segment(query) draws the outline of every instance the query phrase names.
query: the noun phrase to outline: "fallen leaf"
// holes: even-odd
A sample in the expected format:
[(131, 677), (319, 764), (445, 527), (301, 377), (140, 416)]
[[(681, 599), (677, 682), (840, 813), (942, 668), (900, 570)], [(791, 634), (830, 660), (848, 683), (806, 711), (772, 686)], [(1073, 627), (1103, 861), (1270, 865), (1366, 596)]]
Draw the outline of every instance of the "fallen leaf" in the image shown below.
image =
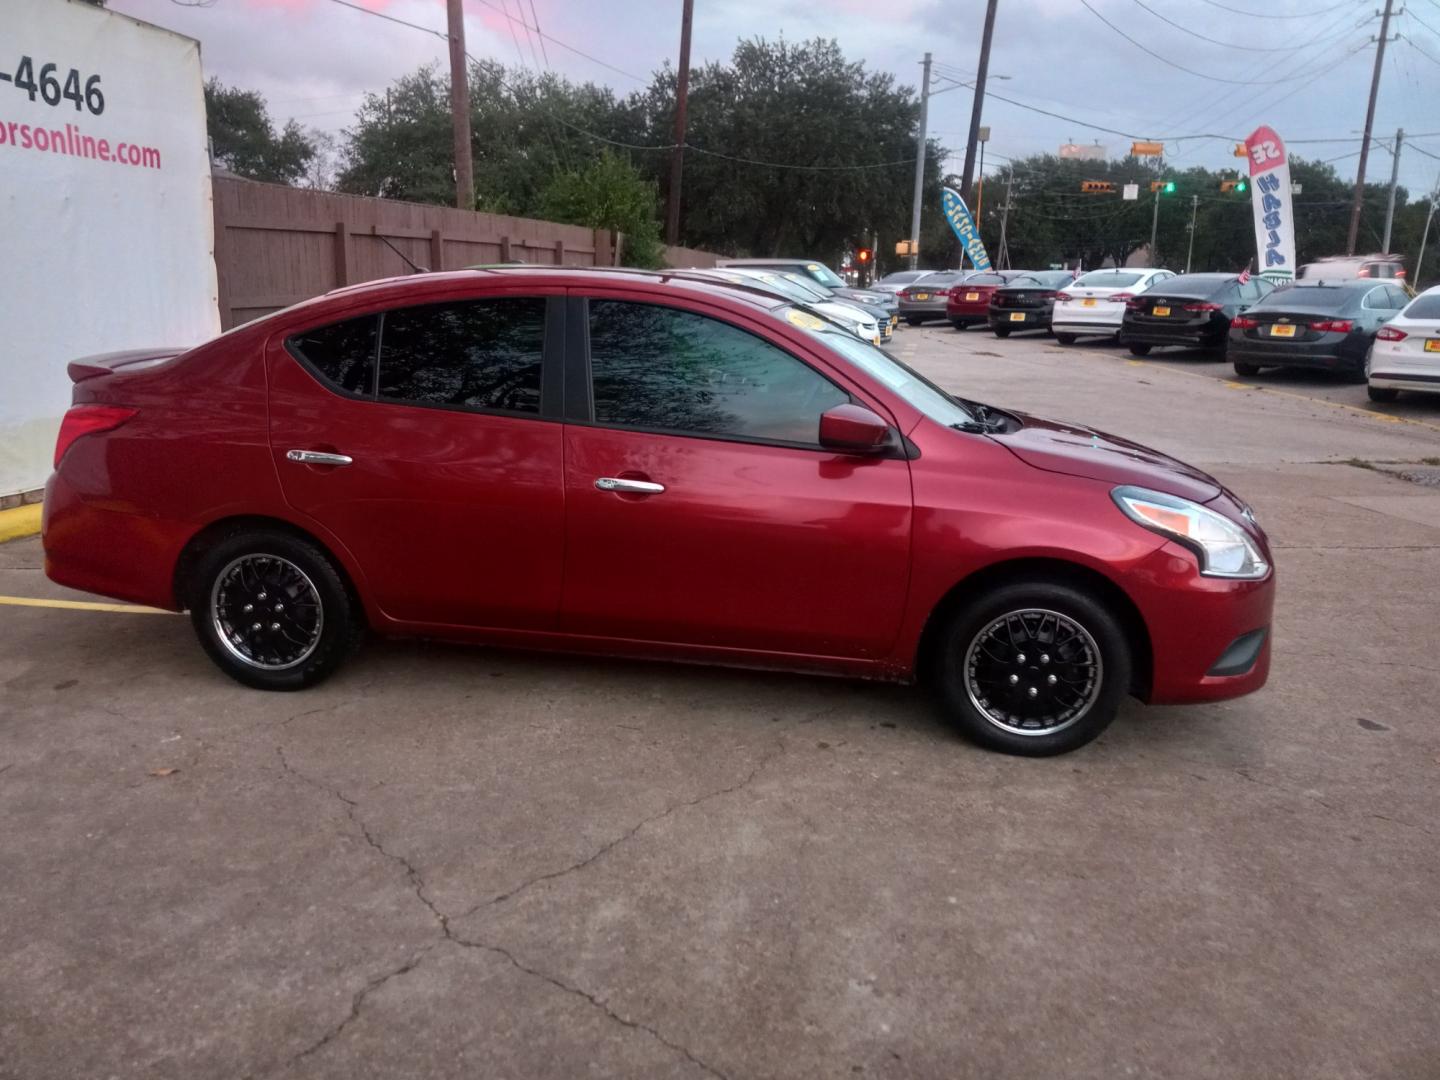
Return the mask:
[(152, 777), (163, 778), (171, 775), (180, 771), (178, 768), (170, 767), (161, 767), (150, 770), (148, 775)]

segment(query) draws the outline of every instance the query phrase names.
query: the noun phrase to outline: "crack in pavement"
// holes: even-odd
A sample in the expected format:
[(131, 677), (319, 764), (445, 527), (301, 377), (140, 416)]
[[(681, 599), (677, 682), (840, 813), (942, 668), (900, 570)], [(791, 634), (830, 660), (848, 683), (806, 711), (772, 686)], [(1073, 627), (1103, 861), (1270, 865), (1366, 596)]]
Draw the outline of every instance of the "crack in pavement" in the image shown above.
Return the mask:
[(647, 1033), (666, 1047), (678, 1053), (709, 1074), (724, 1080), (729, 1080), (727, 1074), (697, 1056), (684, 1045), (672, 1041), (655, 1028), (642, 1022), (631, 1019), (616, 1012), (602, 999), (581, 988), (571, 985), (556, 977), (522, 963), (513, 953), (504, 947), (481, 941), (449, 935), (451, 941), (464, 948), (483, 950), (503, 957), (518, 970), (525, 974), (541, 980), (569, 994), (580, 998), (602, 1012), (611, 1020), (625, 1027)]
[(584, 859), (563, 868), (538, 875), (505, 892), (473, 906), (457, 918), (464, 919), (482, 910), (510, 899), (539, 883), (560, 878), (583, 869), (601, 858), (616, 847), (633, 837), (642, 829), (680, 810), (696, 806), (710, 800), (739, 791), (748, 786), (771, 762), (785, 753), (783, 745), (753, 768), (744, 780), (724, 788), (718, 789), (692, 799), (674, 803), (663, 810), (643, 819), (614, 839), (607, 842)]
[[(414, 893), (435, 919), (444, 940), (463, 948), (486, 951), (504, 957), (514, 968), (587, 1002), (615, 1023), (647, 1034), (719, 1080), (730, 1080), (726, 1073), (697, 1056), (689, 1048), (666, 1037), (655, 1027), (617, 1013), (602, 998), (520, 961), (511, 951), (499, 945), (457, 935), (450, 926), (450, 919), (428, 895), (422, 875), (408, 859), (386, 849), (359, 815), (359, 804), (338, 789), (326, 785), (291, 765), (282, 746), (276, 746), (276, 754), (284, 771), (310, 787), (334, 798), (345, 806), (347, 818), (356, 826), (369, 846), (403, 869)], [(579, 862), (528, 880), (510, 891), (469, 909), (459, 919), (515, 896), (535, 884), (568, 875), (590, 865), (650, 824), (674, 813), (738, 791), (750, 785), (770, 763), (787, 753), (782, 737), (775, 751), (768, 755), (739, 782), (672, 805), (644, 819)], [(296, 1053), (274, 1071), (289, 1068), (336, 1040), (358, 1016), (369, 995), (392, 979), (414, 970), (435, 946), (430, 944), (397, 968), (371, 979), (353, 995), (349, 1013), (315, 1042)]]

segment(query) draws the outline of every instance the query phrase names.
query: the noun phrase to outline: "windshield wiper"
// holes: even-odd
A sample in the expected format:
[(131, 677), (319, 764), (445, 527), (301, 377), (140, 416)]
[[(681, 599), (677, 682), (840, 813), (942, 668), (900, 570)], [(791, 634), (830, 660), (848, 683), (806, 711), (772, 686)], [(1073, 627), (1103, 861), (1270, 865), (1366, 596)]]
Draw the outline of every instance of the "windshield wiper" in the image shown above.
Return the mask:
[(950, 425), (954, 429), (972, 433), (998, 433), (1005, 431), (1006, 423), (1002, 417), (995, 416), (987, 406), (981, 403), (955, 397), (953, 399), (973, 415), (975, 419)]

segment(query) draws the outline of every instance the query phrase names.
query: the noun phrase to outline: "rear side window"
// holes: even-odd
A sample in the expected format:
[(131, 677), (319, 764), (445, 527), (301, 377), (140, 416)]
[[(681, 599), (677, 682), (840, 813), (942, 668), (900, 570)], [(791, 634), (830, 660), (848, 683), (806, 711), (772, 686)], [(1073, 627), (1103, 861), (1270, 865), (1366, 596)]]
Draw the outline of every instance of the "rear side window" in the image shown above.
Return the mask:
[(1386, 286), (1387, 302), (1386, 306), (1393, 310), (1397, 310), (1404, 308), (1408, 303), (1410, 298), (1403, 288), (1396, 286)]
[(380, 398), (417, 404), (539, 414), (546, 300), (538, 297), (507, 297), (411, 307), (387, 312), (384, 317), (378, 382)]
[(291, 352), (302, 360), (317, 375), (334, 389), (351, 394), (368, 396), (373, 393), (377, 342), (377, 316), (371, 315), (315, 329), (291, 337), (287, 343)]
[(803, 362), (754, 335), (709, 317), (657, 305), (593, 299), (590, 303), (590, 359), (595, 420), (601, 424), (665, 432), (816, 445), (820, 413), (849, 400), (848, 395)]
[(1413, 319), (1440, 319), (1440, 293), (1428, 293), (1413, 299), (1403, 313), (1405, 317)]

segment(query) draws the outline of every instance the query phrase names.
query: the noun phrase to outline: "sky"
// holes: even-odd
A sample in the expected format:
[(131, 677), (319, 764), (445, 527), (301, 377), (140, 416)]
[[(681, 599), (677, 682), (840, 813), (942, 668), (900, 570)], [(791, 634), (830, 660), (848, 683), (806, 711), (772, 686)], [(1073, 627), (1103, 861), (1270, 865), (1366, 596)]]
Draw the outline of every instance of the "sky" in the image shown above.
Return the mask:
[[(1011, 158), (1057, 150), (1061, 142), (1101, 142), (1115, 158), (1129, 150), (1129, 137), (1088, 129), (1078, 121), (1166, 142), (1167, 163), (1233, 168), (1232, 143), (1264, 122), (1281, 134), (1296, 155), (1333, 161), (1342, 176), (1354, 178), (1379, 25), (1374, 0), (1000, 0), (983, 122), (991, 127), (985, 171), (992, 176)], [(443, 39), (327, 0), (110, 0), (110, 8), (199, 39), (207, 77), (264, 94), (274, 118), (339, 133), (363, 98), (426, 62), (447, 62)], [(936, 79), (929, 115), (929, 133), (957, 151), (946, 168), (959, 173), (973, 92), (954, 83), (974, 78), (985, 0), (695, 0), (692, 64), (728, 58), (739, 38), (836, 38), (847, 56), (918, 88), (923, 53), (933, 53)], [(467, 47), (472, 54), (630, 92), (678, 53), (681, 0), (465, 0)], [(1401, 154), (1400, 181), (1417, 198), (1440, 180), (1440, 0), (1405, 0), (1404, 13), (1392, 20), (1376, 117), (1375, 132), (1389, 143), (1400, 126), (1416, 136)], [(444, 33), (446, 0), (350, 0), (361, 7)], [(1368, 180), (1388, 179), (1392, 155), (1379, 145), (1371, 151)], [(1212, 133), (1223, 139), (1181, 138)]]

